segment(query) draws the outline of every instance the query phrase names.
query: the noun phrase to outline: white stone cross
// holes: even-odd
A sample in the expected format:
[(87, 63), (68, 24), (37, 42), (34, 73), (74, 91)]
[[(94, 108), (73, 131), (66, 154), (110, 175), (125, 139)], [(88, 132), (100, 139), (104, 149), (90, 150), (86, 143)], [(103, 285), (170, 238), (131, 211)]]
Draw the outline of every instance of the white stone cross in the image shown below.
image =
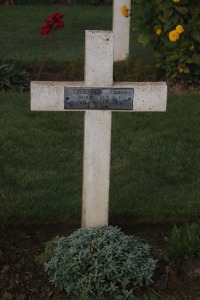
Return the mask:
[(129, 50), (130, 30), (130, 17), (124, 17), (121, 12), (121, 7), (125, 5), (130, 11), (131, 7), (131, 0), (114, 0), (113, 3), (113, 28), (112, 26), (114, 37), (114, 61), (119, 61), (123, 60), (127, 58), (129, 54)]
[[(60, 111), (64, 112), (77, 111), (85, 111), (84, 142), (82, 208), (82, 228), (108, 224), (109, 188), (110, 166), (111, 136), (111, 127), (112, 111), (140, 112), (161, 111), (166, 111), (167, 89), (165, 82), (143, 83), (117, 82), (113, 84), (113, 33), (109, 31), (86, 31), (85, 58), (85, 82), (38, 82), (40, 81), (31, 82), (31, 110), (36, 111)], [(126, 101), (128, 101), (130, 107), (126, 108)], [(85, 104), (88, 108), (82, 108)], [(129, 96), (130, 91), (133, 96)], [(123, 105), (125, 102), (125, 110)]]

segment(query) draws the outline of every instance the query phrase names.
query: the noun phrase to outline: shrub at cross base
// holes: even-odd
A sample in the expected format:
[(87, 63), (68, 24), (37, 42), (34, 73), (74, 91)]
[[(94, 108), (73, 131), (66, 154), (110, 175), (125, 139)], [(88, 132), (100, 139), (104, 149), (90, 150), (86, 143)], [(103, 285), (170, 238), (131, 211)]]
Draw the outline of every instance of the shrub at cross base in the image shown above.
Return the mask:
[(139, 33), (138, 41), (145, 46), (150, 44), (153, 46), (156, 63), (157, 68), (162, 71), (162, 73), (166, 75), (166, 78), (175, 82), (181, 81), (188, 84), (196, 84), (200, 83), (200, 17), (199, 19), (200, 11), (199, 0), (169, 0), (165, 1), (161, 0), (152, 0), (148, 1), (144, 0), (134, 0), (133, 6), (134, 24), (135, 24), (133, 29)]
[(79, 229), (69, 236), (56, 239), (47, 243), (45, 251), (38, 259), (44, 262), (45, 270), (48, 274), (50, 282), (70, 296), (84, 297), (102, 299), (116, 298), (120, 296), (127, 298), (132, 295), (137, 288), (143, 286), (147, 286), (152, 283), (152, 278), (156, 265), (156, 261), (150, 257), (150, 246), (146, 244), (138, 242), (134, 237), (125, 235), (119, 228), (110, 226), (100, 226), (92, 228)]

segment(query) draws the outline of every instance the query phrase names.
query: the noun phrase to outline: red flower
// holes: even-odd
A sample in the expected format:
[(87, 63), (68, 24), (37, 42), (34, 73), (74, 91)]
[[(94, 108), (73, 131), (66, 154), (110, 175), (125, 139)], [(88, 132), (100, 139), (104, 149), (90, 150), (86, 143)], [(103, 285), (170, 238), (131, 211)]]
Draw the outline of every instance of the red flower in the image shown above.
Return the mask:
[(55, 24), (54, 30), (58, 29), (60, 26), (61, 28), (64, 27), (64, 21), (60, 20), (61, 21), (57, 21)]
[(53, 14), (49, 17), (52, 17), (56, 19), (56, 20), (60, 19), (64, 17), (64, 14), (62, 14), (58, 12), (57, 12)]
[(47, 35), (52, 31), (50, 26), (46, 25), (45, 25), (41, 28), (40, 33), (42, 35)]
[(48, 24), (50, 26), (52, 26), (54, 22), (54, 19), (51, 17), (48, 18), (43, 21)]
[(46, 24), (41, 29), (40, 34), (42, 35), (46, 35), (59, 28), (65, 27), (64, 26), (64, 22), (65, 21), (61, 20), (64, 16), (65, 15), (58, 12), (57, 12), (55, 13), (54, 13), (44, 20), (44, 21)]

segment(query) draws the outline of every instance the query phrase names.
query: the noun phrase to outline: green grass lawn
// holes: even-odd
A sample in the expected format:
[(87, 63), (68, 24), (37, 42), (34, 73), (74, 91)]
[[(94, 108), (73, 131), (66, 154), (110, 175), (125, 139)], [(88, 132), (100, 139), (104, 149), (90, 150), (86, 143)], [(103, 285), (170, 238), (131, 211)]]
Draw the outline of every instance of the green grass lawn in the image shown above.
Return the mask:
[[(48, 60), (60, 62), (75, 60), (80, 59), (84, 59), (85, 30), (112, 30), (112, 7), (108, 6), (89, 6), (74, 6), (38, 5), (34, 6), (26, 5), (17, 5), (15, 6), (0, 6), (0, 38), (1, 42), (0, 53), (0, 60), (18, 60), (26, 62), (32, 62), (41, 61), (43, 54), (47, 36), (41, 36), (39, 32), (44, 23), (43, 22), (44, 19), (54, 12), (58, 11), (64, 13), (65, 28), (56, 31), (52, 39), (48, 52)], [(131, 31), (130, 48), (130, 57), (142, 57), (149, 60), (150, 49), (144, 49), (137, 43), (135, 41), (133, 33)]]
[[(138, 220), (155, 221), (187, 219), (191, 220), (199, 217), (200, 209), (200, 137), (199, 133), (200, 123), (199, 113), (200, 109), (199, 95), (186, 95), (184, 96), (169, 96), (167, 113), (113, 113), (110, 202), (110, 214), (111, 220)], [(1, 196), (0, 203), (1, 207), (0, 212), (1, 221), (3, 221), (6, 211), (9, 211), (9, 219), (13, 222), (47, 222), (80, 220), (81, 212), (82, 169), (84, 115), (80, 112), (65, 113), (41, 112), (30, 112), (30, 94), (7, 93), (9, 94), (0, 94), (0, 190)]]

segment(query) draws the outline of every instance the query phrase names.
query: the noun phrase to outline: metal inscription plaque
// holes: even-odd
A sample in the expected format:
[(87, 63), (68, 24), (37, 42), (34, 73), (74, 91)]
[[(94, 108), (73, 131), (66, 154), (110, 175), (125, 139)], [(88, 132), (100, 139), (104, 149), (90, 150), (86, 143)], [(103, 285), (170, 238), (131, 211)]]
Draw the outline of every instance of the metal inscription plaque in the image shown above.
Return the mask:
[(69, 109), (73, 110), (74, 109), (79, 110), (77, 109), (86, 110), (133, 110), (133, 102), (134, 88), (69, 88), (65, 87), (64, 92), (64, 109)]

